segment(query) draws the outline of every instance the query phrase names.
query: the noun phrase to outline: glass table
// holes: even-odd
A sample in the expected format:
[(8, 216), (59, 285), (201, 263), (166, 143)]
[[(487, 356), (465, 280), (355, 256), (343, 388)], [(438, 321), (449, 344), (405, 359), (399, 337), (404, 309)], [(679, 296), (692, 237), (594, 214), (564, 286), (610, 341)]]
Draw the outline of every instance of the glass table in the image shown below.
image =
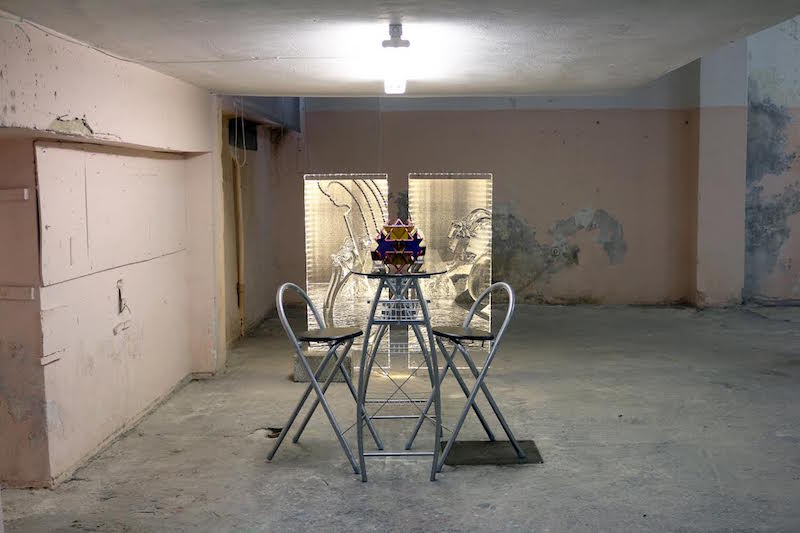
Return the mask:
[[(442, 429), (441, 422), (441, 406), (439, 386), (439, 369), (428, 307), (420, 286), (419, 280), (446, 273), (445, 271), (392, 273), (375, 271), (369, 272), (353, 272), (353, 274), (379, 280), (379, 284), (371, 304), (361, 352), (356, 415), (358, 451), (362, 481), (367, 481), (366, 457), (417, 456), (432, 456), (431, 481), (436, 479)], [(435, 436), (432, 451), (386, 450), (364, 451), (364, 421), (368, 416), (365, 405), (370, 376), (380, 344), (390, 325), (408, 325), (414, 333), (428, 368), (434, 403), (435, 417), (424, 416), (435, 425)], [(410, 418), (417, 419), (419, 415), (390, 415), (377, 418)], [(395, 403), (414, 403), (413, 399), (404, 394), (408, 400), (394, 400)], [(373, 328), (377, 328), (373, 347), (370, 342)], [(401, 393), (403, 384), (394, 383)]]

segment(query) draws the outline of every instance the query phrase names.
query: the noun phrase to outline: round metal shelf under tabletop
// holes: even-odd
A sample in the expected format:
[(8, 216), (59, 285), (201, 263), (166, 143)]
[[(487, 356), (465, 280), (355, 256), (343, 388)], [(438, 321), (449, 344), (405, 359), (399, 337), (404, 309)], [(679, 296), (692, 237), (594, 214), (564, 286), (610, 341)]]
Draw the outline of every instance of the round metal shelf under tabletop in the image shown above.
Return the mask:
[[(428, 307), (418, 280), (446, 273), (445, 271), (392, 273), (379, 271), (365, 272), (352, 271), (352, 274), (380, 280), (373, 300), (372, 300), (361, 353), (357, 404), (357, 435), (360, 470), (362, 481), (367, 481), (365, 458), (370, 457), (414, 456), (432, 456), (431, 481), (435, 480), (437, 469), (442, 431), (441, 420), (441, 406), (439, 386), (439, 369)], [(434, 401), (435, 417), (424, 416), (435, 425), (435, 436), (432, 451), (364, 451), (363, 429), (365, 417), (368, 416), (365, 406), (370, 376), (381, 341), (390, 325), (407, 325), (413, 330), (429, 372)], [(374, 345), (370, 349), (370, 340), (373, 327), (377, 328)], [(392, 400), (397, 403), (414, 403), (410, 397), (407, 402), (403, 400)], [(417, 418), (417, 415), (390, 417), (392, 418)], [(398, 390), (402, 392), (402, 384), (394, 383)], [(426, 336), (421, 330), (425, 328)], [(388, 292), (384, 298), (384, 291)], [(427, 347), (425, 339), (427, 334)], [(364, 413), (361, 417), (358, 413)]]

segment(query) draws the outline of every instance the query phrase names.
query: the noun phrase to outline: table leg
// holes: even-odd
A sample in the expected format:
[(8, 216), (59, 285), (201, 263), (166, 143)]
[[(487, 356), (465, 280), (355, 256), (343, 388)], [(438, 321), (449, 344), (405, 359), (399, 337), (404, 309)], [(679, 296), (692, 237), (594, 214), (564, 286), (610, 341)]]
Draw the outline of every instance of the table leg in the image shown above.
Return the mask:
[(368, 367), (367, 356), (369, 352), (369, 338), (375, 317), (375, 313), (383, 290), (385, 282), (381, 279), (371, 306), (363, 344), (359, 370), (359, 385), (356, 414), (357, 420), (357, 439), (360, 471), (362, 483), (367, 481), (366, 465), (364, 453), (363, 431), (364, 417), (361, 413), (366, 413), (365, 401), (366, 397), (366, 388), (368, 379)]
[(428, 342), (430, 358), (430, 364), (432, 372), (431, 380), (433, 389), (435, 414), (435, 432), (433, 454), (433, 461), (430, 480), (435, 481), (438, 470), (439, 453), (442, 429), (440, 389), (439, 385), (438, 362), (437, 354), (428, 307), (423, 294), (418, 280), (414, 278), (413, 285), (423, 313), (423, 317), (428, 334)]

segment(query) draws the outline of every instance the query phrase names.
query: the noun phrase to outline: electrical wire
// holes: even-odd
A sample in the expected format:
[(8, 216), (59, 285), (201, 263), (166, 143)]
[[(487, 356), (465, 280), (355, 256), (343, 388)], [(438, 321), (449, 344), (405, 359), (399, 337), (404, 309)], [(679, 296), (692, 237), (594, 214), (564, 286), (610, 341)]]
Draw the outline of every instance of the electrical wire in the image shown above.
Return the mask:
[(241, 111), (241, 119), (242, 141), (244, 149), (244, 154), (243, 161), (239, 162), (238, 147), (239, 116), (237, 110), (237, 99), (233, 98), (234, 116), (234, 144), (233, 148), (234, 152), (234, 161), (240, 169), (247, 163), (247, 152), (244, 119), (243, 98), (239, 96), (239, 107)]

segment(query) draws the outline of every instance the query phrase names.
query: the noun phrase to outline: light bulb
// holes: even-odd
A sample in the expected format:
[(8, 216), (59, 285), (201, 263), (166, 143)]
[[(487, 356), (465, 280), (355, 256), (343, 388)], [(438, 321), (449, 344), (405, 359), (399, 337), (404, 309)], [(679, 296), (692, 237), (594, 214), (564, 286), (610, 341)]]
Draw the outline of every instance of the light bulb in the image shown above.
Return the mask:
[(386, 94), (401, 94), (405, 93), (406, 87), (407, 71), (406, 58), (408, 49), (400, 47), (388, 47), (384, 49), (384, 89)]
[(409, 41), (401, 39), (402, 33), (402, 24), (390, 24), (390, 39), (382, 42), (383, 48), (384, 90), (386, 94), (405, 94), (408, 71), (408, 47), (411, 45)]
[(406, 89), (406, 80), (401, 78), (390, 79), (388, 78), (384, 80), (384, 88), (385, 94), (404, 94)]

